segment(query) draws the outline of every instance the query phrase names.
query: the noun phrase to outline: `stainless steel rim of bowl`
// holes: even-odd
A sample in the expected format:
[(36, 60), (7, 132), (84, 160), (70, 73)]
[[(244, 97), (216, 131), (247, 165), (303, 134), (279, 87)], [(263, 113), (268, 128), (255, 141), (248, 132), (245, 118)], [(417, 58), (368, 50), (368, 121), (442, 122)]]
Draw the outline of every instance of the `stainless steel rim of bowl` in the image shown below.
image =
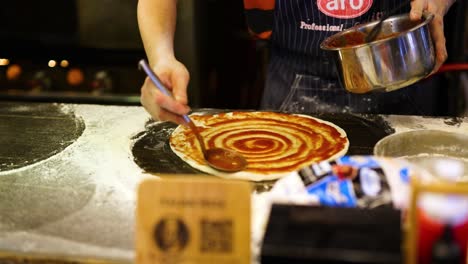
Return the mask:
[[(400, 32), (398, 32), (399, 34), (394, 36), (383, 39), (377, 39), (371, 42), (358, 45), (341, 47), (335, 47), (329, 45), (332, 40), (340, 38), (342, 36), (351, 32), (359, 31), (363, 31), (359, 29), (367, 28), (371, 28), (377, 24), (378, 20), (360, 24), (333, 35), (327, 38), (321, 42), (320, 47), (321, 49), (331, 51), (336, 51), (348, 49), (354, 49), (367, 46), (374, 45), (393, 39), (400, 37), (410, 32), (413, 32), (429, 24), (434, 18), (434, 14), (426, 12), (424, 12), (423, 15), (424, 20), (420, 23), (410, 28)], [(398, 15), (389, 17), (386, 21), (394, 20), (406, 17), (409, 17), (409, 14), (402, 14)]]
[(429, 154), (440, 155), (468, 160), (468, 149), (465, 147), (468, 146), (468, 136), (457, 132), (450, 132), (439, 130), (414, 130), (416, 131), (411, 131), (396, 133), (383, 138), (376, 143), (373, 151), (375, 156), (400, 157)]
[(374, 156), (397, 158), (402, 158), (415, 165), (425, 169), (433, 175), (449, 180), (459, 182), (468, 182), (468, 149), (465, 147), (468, 146), (468, 136), (460, 133), (437, 130), (418, 130), (414, 131), (403, 132), (390, 135), (378, 141), (374, 148)]

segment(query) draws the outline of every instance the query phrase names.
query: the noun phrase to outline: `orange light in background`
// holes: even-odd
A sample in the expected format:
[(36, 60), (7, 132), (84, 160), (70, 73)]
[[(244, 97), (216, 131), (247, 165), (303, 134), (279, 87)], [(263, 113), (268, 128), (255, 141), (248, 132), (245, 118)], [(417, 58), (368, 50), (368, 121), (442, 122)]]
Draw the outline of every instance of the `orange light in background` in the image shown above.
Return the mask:
[(68, 60), (63, 60), (60, 62), (60, 66), (64, 68), (65, 68), (69, 66), (69, 64)]
[(72, 86), (77, 86), (83, 83), (84, 79), (84, 74), (82, 70), (77, 68), (71, 68), (67, 73), (67, 78), (66, 76), (67, 82), (68, 84)]
[(49, 60), (48, 65), (48, 66), (52, 68), (56, 66), (57, 64), (58, 63), (54, 60)]
[(9, 65), (10, 62), (9, 59), (4, 58), (0, 58), (0, 66), (5, 66)]
[(20, 66), (16, 64), (12, 64), (7, 68), (6, 75), (7, 79), (10, 80), (10, 81), (19, 79), (20, 75), (22, 74), (22, 70), (21, 66)]

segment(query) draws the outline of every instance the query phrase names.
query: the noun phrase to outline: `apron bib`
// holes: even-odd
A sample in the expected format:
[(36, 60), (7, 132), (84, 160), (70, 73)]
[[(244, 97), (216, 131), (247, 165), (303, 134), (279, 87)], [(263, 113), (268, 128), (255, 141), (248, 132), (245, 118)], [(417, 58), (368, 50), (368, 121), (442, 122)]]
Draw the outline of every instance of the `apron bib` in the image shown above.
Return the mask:
[[(275, 6), (273, 30), (271, 41), (271, 55), (265, 89), (262, 99), (261, 108), (300, 113), (340, 112), (394, 114), (431, 114), (435, 97), (420, 88), (412, 86), (388, 93), (356, 94), (348, 93), (338, 82), (334, 63), (326, 52), (320, 49), (320, 44), (325, 38), (358, 24), (378, 19), (388, 10), (400, 4), (401, 0), (282, 0), (276, 0)], [(415, 99), (421, 96), (425, 97), (423, 104), (417, 104)], [(409, 12), (410, 6), (400, 12)]]

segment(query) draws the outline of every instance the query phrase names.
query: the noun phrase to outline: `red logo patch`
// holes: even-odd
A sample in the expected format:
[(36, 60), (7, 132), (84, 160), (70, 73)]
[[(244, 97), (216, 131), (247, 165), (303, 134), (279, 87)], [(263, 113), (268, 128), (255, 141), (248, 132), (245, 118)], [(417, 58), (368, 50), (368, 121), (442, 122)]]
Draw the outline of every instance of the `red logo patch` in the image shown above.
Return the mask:
[(373, 4), (373, 0), (318, 0), (317, 5), (320, 11), (325, 14), (332, 17), (348, 19), (353, 18), (360, 16), (368, 11)]

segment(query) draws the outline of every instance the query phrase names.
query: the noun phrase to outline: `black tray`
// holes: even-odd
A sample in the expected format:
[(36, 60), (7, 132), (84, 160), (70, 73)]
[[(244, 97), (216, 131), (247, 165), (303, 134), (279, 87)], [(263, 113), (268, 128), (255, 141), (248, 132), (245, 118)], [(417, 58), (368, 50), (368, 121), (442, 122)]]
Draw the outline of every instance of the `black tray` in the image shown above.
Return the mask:
[[(163, 122), (156, 123), (151, 121), (146, 124), (146, 129), (134, 137), (134, 144), (132, 148), (133, 157), (136, 164), (149, 173), (180, 174), (206, 174), (190, 166), (173, 153), (169, 145), (169, 136), (176, 127), (175, 123)], [(373, 152), (373, 148), (377, 141), (390, 134), (395, 132), (382, 117), (377, 115), (332, 114), (316, 114), (312, 116), (334, 123), (346, 131), (350, 142), (350, 146), (347, 155), (371, 155)], [(205, 112), (220, 112), (220, 110), (202, 110)]]
[(48, 158), (60, 152), (79, 138), (85, 129), (84, 121), (72, 112), (62, 110), (62, 105), (58, 104), (42, 103), (29, 103), (25, 104), (5, 102), (0, 102), (0, 171), (6, 171), (26, 166)]

